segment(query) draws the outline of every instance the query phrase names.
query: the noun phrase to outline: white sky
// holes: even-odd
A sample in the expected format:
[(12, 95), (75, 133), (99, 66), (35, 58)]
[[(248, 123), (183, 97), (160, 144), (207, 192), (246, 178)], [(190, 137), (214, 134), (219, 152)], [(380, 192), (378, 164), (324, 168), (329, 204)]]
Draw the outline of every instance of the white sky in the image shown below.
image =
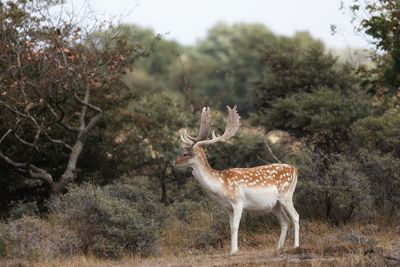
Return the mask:
[[(297, 31), (308, 31), (315, 37), (324, 41), (327, 46), (332, 48), (355, 47), (367, 47), (367, 40), (353, 33), (350, 14), (344, 14), (339, 9), (341, 1), (336, 0), (205, 0), (91, 0), (86, 0), (94, 10), (97, 16), (104, 19), (114, 17), (122, 18), (123, 22), (131, 23), (151, 28), (157, 33), (163, 34), (168, 33), (165, 38), (176, 40), (182, 44), (195, 44), (198, 39), (205, 37), (208, 29), (218, 22), (236, 23), (234, 22), (263, 23), (276, 34), (285, 35), (291, 35)], [(85, 0), (72, 0), (75, 10), (80, 10)], [(331, 24), (337, 25), (340, 32), (332, 37), (330, 29)], [(352, 0), (343, 0), (346, 7)]]

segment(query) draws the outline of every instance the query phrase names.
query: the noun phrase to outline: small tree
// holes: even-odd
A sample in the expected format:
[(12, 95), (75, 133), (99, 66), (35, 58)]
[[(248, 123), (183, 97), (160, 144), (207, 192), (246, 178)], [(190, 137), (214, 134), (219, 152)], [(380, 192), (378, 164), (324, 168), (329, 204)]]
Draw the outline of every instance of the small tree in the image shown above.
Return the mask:
[(374, 65), (369, 67), (363, 66), (360, 69), (360, 73), (363, 79), (362, 84), (384, 107), (392, 107), (399, 104), (400, 70), (400, 2), (391, 0), (365, 0), (361, 1), (353, 0), (350, 9), (352, 13), (352, 20), (355, 27), (355, 30), (367, 37), (378, 52), (373, 58)]
[(56, 23), (44, 11), (51, 7), (47, 1), (29, 1), (20, 0), (0, 3), (0, 111), (1, 117), (0, 158), (24, 176), (44, 184), (55, 194), (63, 191), (67, 184), (76, 178), (78, 160), (90, 133), (100, 120), (103, 112), (100, 105), (106, 101), (110, 88), (121, 84), (118, 75), (131, 65), (140, 55), (135, 46), (120, 38), (117, 32), (111, 30), (112, 34), (107, 38), (99, 38), (70, 21), (64, 21), (61, 16)]

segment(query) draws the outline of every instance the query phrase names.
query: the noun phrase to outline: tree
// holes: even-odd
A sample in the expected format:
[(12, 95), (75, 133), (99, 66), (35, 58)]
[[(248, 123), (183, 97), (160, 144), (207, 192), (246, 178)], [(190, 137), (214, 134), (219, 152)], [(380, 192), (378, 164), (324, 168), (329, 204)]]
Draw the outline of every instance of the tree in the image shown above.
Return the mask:
[(374, 66), (368, 68), (364, 66), (360, 69), (360, 73), (363, 79), (362, 84), (366, 89), (382, 103), (384, 107), (392, 107), (399, 103), (400, 81), (400, 2), (391, 0), (366, 0), (362, 1), (354, 1), (350, 6), (353, 16), (353, 20), (357, 31), (372, 39), (371, 42), (375, 47), (378, 52), (373, 58)]
[(210, 75), (203, 76), (200, 84), (194, 83), (201, 94), (209, 97), (214, 105), (218, 105), (221, 110), (224, 110), (226, 105), (230, 105), (237, 104), (243, 114), (247, 114), (251, 108), (248, 104), (248, 92), (252, 83), (259, 79), (260, 75), (261, 65), (259, 60), (265, 46), (274, 42), (277, 37), (263, 25), (259, 24), (240, 24), (228, 25), (221, 22), (210, 29), (206, 38), (200, 42), (196, 48), (198, 52), (199, 57), (195, 58), (196, 61), (203, 60), (208, 61), (212, 66)]
[(103, 110), (99, 105), (107, 98), (107, 93), (110, 88), (121, 84), (119, 77), (122, 72), (126, 71), (141, 54), (133, 44), (120, 37), (116, 31), (107, 39), (100, 39), (81, 28), (72, 21), (68, 22), (60, 18), (56, 23), (43, 11), (50, 7), (48, 2), (18, 0), (0, 4), (0, 80), (0, 113), (5, 116), (1, 119), (0, 158), (14, 168), (19, 174), (47, 187), (50, 193), (61, 193), (69, 183), (77, 177), (77, 163), (90, 133), (102, 118)]
[(168, 193), (175, 190), (182, 181), (182, 177), (173, 170), (171, 163), (175, 157), (179, 152), (180, 147), (178, 141), (179, 139), (178, 130), (184, 126), (192, 117), (185, 109), (182, 100), (165, 91), (154, 89), (142, 94), (138, 97), (133, 105), (129, 105), (124, 112), (130, 114), (134, 122), (123, 123), (123, 127), (116, 141), (121, 144), (114, 152), (125, 160), (119, 160), (119, 168), (132, 169), (133, 174), (149, 177), (153, 182), (155, 191), (160, 192), (160, 199), (165, 204), (171, 202)]
[(352, 72), (350, 66), (339, 64), (336, 58), (330, 54), (326, 54), (325, 48), (321, 42), (312, 38), (307, 33), (298, 33), (292, 38), (283, 38), (274, 44), (265, 48), (264, 53), (261, 58), (262, 66), (262, 75), (260, 79), (255, 82), (250, 100), (256, 110), (268, 108), (276, 99), (283, 98), (295, 93), (304, 92), (310, 92), (319, 87), (325, 87), (342, 89), (347, 88), (354, 83), (354, 79), (351, 74)]
[(335, 152), (339, 152), (339, 145), (348, 139), (349, 129), (352, 123), (371, 114), (368, 98), (363, 93), (351, 92), (344, 94), (337, 90), (332, 90), (326, 87), (322, 87), (310, 92), (300, 92), (287, 97), (275, 100), (269, 109), (264, 110), (264, 116), (259, 116), (258, 121), (269, 129), (276, 128), (294, 133), (298, 137), (306, 137), (311, 144), (318, 146), (326, 151)]

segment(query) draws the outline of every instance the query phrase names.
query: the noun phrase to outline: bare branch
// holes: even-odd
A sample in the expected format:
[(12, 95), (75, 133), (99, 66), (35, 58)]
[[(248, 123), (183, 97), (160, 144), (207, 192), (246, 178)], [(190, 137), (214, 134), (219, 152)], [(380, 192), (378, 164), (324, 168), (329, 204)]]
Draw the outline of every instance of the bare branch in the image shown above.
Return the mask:
[(10, 129), (2, 136), (2, 138), (0, 140), (0, 144), (1, 144), (8, 134), (12, 132), (14, 130)]
[(46, 104), (48, 108), (49, 108), (51, 112), (55, 117), (57, 119), (57, 123), (59, 124), (67, 130), (71, 132), (79, 132), (79, 129), (75, 127), (69, 125), (63, 122), (64, 116), (65, 118), (65, 113), (61, 106), (57, 103), (56, 104), (57, 108), (60, 110), (61, 114), (61, 116), (58, 115), (51, 106), (47, 103)]
[(60, 144), (67, 148), (67, 149), (72, 150), (72, 147), (63, 141), (59, 139), (54, 139), (49, 136), (47, 132), (45, 132), (45, 134), (48, 140), (56, 144)]
[(29, 118), (29, 116), (28, 115), (23, 113), (12, 107), (6, 103), (4, 101), (0, 100), (0, 104), (4, 105), (7, 108), (12, 112), (22, 117)]
[(102, 113), (102, 110), (99, 108), (89, 103), (87, 103), (83, 100), (79, 98), (79, 95), (78, 97), (76, 90), (74, 93), (74, 97), (79, 103), (88, 107), (100, 113)]
[(282, 163), (276, 155), (275, 155), (267, 141), (264, 139), (264, 142), (269, 152), (272, 156), (278, 163)]
[(103, 110), (99, 109), (99, 113), (91, 119), (89, 123), (87, 125), (85, 129), (85, 132), (87, 132), (93, 128), (101, 118), (102, 116), (102, 111)]
[(4, 105), (4, 106), (12, 112), (20, 116), (28, 119), (32, 121), (35, 125), (35, 126), (39, 128), (39, 125), (35, 118), (29, 114), (29, 110), (25, 110), (26, 113), (23, 113), (21, 112), (17, 109), (13, 107), (12, 107), (6, 103), (4, 101), (0, 100), (0, 104)]
[[(87, 109), (87, 105), (83, 105), (82, 107), (80, 119), (80, 127), (82, 130), (85, 126), (85, 120)], [(88, 85), (87, 85), (83, 102), (87, 104), (88, 104), (89, 99), (90, 95), (90, 89)]]
[(32, 164), (31, 164), (16, 162), (5, 155), (0, 150), (0, 158), (1, 158), (7, 163), (15, 168), (19, 171), (25, 174), (29, 177), (33, 179), (37, 179), (42, 181), (49, 185), (53, 190), (54, 186), (54, 182), (51, 174), (44, 170)]
[(33, 149), (38, 150), (38, 147), (33, 143), (35, 142), (29, 142), (25, 140), (20, 137), (15, 133), (13, 134), (15, 138), (23, 144), (30, 147), (35, 148)]
[(24, 163), (22, 163), (16, 162), (11, 159), (3, 154), (1, 150), (0, 151), (0, 157), (6, 162), (12, 166), (16, 168), (25, 168), (26, 164)]

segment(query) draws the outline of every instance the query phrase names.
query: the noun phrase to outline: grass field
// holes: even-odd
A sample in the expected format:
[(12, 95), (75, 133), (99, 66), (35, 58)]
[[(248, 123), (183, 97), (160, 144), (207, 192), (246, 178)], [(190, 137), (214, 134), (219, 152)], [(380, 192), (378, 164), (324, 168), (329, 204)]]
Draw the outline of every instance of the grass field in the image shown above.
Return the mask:
[(275, 243), (277, 239), (279, 228), (267, 234), (253, 234), (243, 233), (240, 237), (240, 249), (238, 255), (229, 256), (229, 239), (221, 249), (209, 249), (205, 251), (193, 250), (175, 247), (175, 251), (167, 250), (156, 256), (146, 257), (127, 255), (120, 259), (101, 259), (84, 255), (68, 259), (62, 259), (38, 262), (21, 261), (17, 259), (11, 259), (1, 262), (0, 266), (37, 266), (44, 267), (55, 266), (90, 267), (101, 266), (213, 266), (400, 266), (400, 225), (382, 223), (378, 225), (370, 224), (363, 225), (359, 224), (351, 224), (339, 227), (335, 227), (325, 223), (305, 222), (301, 228), (301, 246), (297, 249), (291, 249), (293, 233), (289, 232), (284, 250), (278, 254), (275, 249)]

